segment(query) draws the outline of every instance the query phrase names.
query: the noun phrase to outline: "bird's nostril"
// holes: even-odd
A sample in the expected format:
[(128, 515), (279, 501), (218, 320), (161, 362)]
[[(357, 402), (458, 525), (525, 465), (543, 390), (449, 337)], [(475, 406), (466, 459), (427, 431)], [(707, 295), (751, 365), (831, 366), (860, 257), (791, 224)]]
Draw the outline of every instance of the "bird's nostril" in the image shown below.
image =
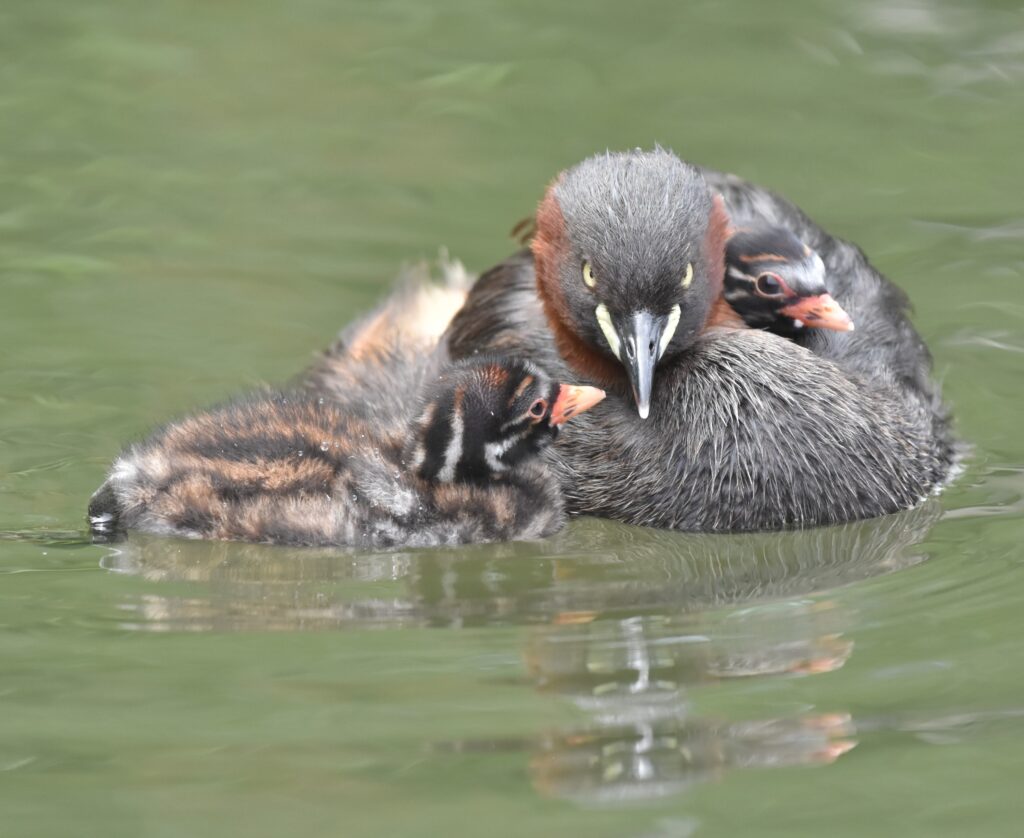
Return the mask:
[(636, 353), (635, 348), (635, 341), (632, 339), (628, 339), (626, 342), (626, 354), (629, 359), (633, 359)]
[(655, 356), (656, 348), (656, 343), (653, 339), (649, 343), (648, 351), (650, 356), (653, 357)]

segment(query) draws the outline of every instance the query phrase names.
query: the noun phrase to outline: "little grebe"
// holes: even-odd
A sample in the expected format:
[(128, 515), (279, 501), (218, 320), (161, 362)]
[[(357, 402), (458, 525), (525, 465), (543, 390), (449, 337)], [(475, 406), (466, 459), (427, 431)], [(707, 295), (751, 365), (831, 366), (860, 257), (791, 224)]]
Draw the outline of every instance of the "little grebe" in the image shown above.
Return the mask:
[(738, 230), (727, 241), (723, 295), (748, 326), (766, 330), (793, 339), (801, 338), (808, 329), (821, 328), (852, 332), (855, 324), (830, 294), (826, 285), (824, 264), (819, 255), (784, 227), (765, 226)]
[[(568, 429), (553, 451), (569, 511), (654, 526), (711, 531), (772, 529), (833, 523), (875, 516), (914, 506), (947, 478), (954, 457), (947, 416), (930, 376), (928, 351), (906, 318), (906, 297), (872, 268), (860, 251), (822, 231), (793, 206), (747, 181), (695, 168), (662, 150), (596, 155), (558, 176), (540, 203), (532, 252), (521, 252), (481, 276), (449, 328), (446, 342), (453, 358), (491, 351), (527, 355), (559, 377), (576, 376), (609, 389), (609, 398)], [(722, 296), (725, 251), (731, 217), (736, 226), (783, 226), (820, 254), (836, 295), (857, 325), (856, 331), (814, 330), (805, 347), (762, 330), (747, 329)]]
[[(749, 327), (767, 330), (792, 339), (802, 337), (805, 329), (822, 328), (849, 331), (854, 329), (854, 323), (829, 293), (825, 283), (824, 265), (817, 253), (801, 242), (784, 226), (763, 226), (734, 231), (729, 237), (726, 248), (726, 268), (722, 296)], [(530, 245), (536, 233), (536, 219), (532, 215), (517, 223), (510, 234), (524, 246)]]
[(343, 336), (348, 352), (332, 355), (332, 371), (341, 390), (328, 399), (310, 390), (259, 394), (172, 423), (122, 453), (91, 501), (88, 514), (94, 530), (133, 529), (175, 536), (300, 545), (334, 545), (386, 548), (539, 538), (557, 531), (565, 519), (558, 481), (537, 456), (553, 441), (563, 423), (599, 402), (605, 394), (596, 388), (558, 384), (530, 361), (482, 357), (452, 364), (430, 348), (422, 314), (439, 304), (434, 290), (407, 288)]

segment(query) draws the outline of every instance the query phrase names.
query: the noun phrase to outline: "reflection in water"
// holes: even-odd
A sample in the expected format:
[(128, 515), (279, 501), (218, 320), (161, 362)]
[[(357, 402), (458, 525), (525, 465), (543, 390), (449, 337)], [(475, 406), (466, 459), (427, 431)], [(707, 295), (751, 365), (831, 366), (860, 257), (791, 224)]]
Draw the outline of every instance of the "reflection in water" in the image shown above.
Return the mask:
[(639, 617), (581, 625), (554, 625), (533, 630), (524, 653), (527, 667), (539, 690), (565, 695), (601, 722), (635, 721), (679, 714), (684, 709), (685, 688), (722, 679), (783, 674), (816, 674), (841, 668), (852, 651), (853, 643), (842, 638), (842, 617), (833, 601), (816, 602), (804, 600), (678, 619), (670, 617)]
[(754, 719), (709, 718), (694, 713), (692, 697), (701, 686), (729, 679), (816, 675), (842, 668), (854, 649), (846, 613), (834, 599), (810, 594), (917, 563), (924, 558), (914, 550), (941, 513), (936, 503), (900, 515), (828, 529), (768, 535), (704, 536), (609, 526), (599, 521), (579, 521), (568, 534), (544, 543), (367, 555), (135, 537), (115, 547), (103, 563), (108, 569), (178, 583), (175, 593), (152, 590), (124, 605), (134, 616), (126, 628), (153, 630), (268, 629), (297, 630), (355, 627), (463, 627), (517, 623), (529, 625), (522, 656), (536, 690), (572, 703), (587, 717), (580, 725), (524, 740), (465, 740), (438, 744), (434, 752), (491, 751), (510, 747), (529, 752), (531, 781), (541, 794), (595, 805), (671, 795), (734, 768), (828, 765), (855, 745), (853, 722), (841, 708)]
[(585, 723), (528, 740), (461, 740), (437, 746), (443, 752), (471, 753), (513, 748), (530, 751), (530, 775), (538, 793), (582, 803), (606, 805), (656, 798), (679, 793), (697, 783), (715, 779), (731, 768), (767, 768), (830, 764), (856, 745), (854, 724), (846, 712), (809, 712), (790, 716), (735, 720), (705, 717), (694, 712), (689, 697), (699, 686), (722, 679), (816, 674), (841, 668), (855, 645), (843, 637), (844, 613), (833, 601), (798, 600), (767, 605), (672, 616), (626, 618), (581, 623), (579, 615), (561, 615), (550, 625), (532, 629), (523, 654), (537, 691), (564, 697), (586, 713)]
[(42, 530), (0, 530), (0, 541), (17, 542), (61, 549), (81, 549), (92, 548), (94, 541), (80, 530)]
[(982, 473), (981, 478), (971, 485), (960, 487), (965, 499), (957, 508), (946, 510), (943, 515), (943, 520), (1001, 517), (1020, 517), (1024, 512), (1024, 468), (1011, 466), (997, 466), (985, 469)]
[(852, 731), (852, 724), (845, 714), (821, 715), (731, 723), (695, 720), (673, 724), (663, 722), (556, 735), (540, 746), (530, 763), (534, 785), (541, 794), (592, 804), (610, 804), (655, 798), (680, 793), (697, 783), (718, 778), (727, 768), (768, 768), (831, 763), (857, 743), (845, 737)]
[(639, 617), (588, 624), (556, 624), (533, 630), (524, 656), (539, 691), (560, 693), (586, 712), (590, 721), (579, 729), (552, 734), (534, 748), (531, 770), (535, 786), (544, 794), (593, 803), (609, 803), (670, 795), (733, 767), (773, 767), (830, 763), (854, 746), (852, 722), (845, 712), (737, 721), (715, 720), (692, 715), (687, 692), (699, 685), (719, 679), (828, 672), (842, 667), (853, 650), (853, 642), (842, 637), (843, 613), (834, 602), (794, 601), (678, 617)]
[(933, 501), (920, 508), (889, 517), (831, 528), (778, 534), (695, 535), (610, 525), (594, 519), (577, 521), (569, 532), (546, 542), (358, 555), (338, 550), (303, 550), (219, 542), (194, 542), (133, 535), (113, 547), (101, 563), (109, 570), (143, 576), (146, 580), (191, 583), (168, 591), (153, 589), (124, 603), (127, 628), (143, 630), (308, 630), (353, 627), (468, 627), (498, 624), (530, 623), (696, 612), (719, 606), (805, 595), (912, 565), (925, 558), (914, 550), (941, 512)]

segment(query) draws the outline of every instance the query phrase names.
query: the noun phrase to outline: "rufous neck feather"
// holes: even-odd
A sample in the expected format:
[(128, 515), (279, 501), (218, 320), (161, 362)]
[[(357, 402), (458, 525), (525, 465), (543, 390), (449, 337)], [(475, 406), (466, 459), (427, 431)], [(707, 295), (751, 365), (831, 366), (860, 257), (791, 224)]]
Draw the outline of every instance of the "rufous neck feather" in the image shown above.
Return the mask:
[[(565, 220), (555, 193), (560, 177), (548, 189), (538, 208), (536, 220), (536, 233), (531, 244), (534, 261), (538, 293), (560, 354), (577, 373), (606, 386), (621, 385), (627, 381), (622, 366), (594, 348), (572, 329), (570, 312), (560, 285), (560, 262), (570, 247)], [(714, 195), (703, 248), (707, 261), (707, 277), (712, 286), (713, 301), (704, 328), (715, 326), (743, 327), (744, 323), (722, 296), (726, 243), (731, 233), (730, 220), (720, 196)]]
[(571, 317), (559, 280), (561, 260), (570, 247), (563, 213), (554, 192), (561, 175), (548, 189), (538, 208), (536, 232), (531, 244), (534, 260), (538, 294), (559, 352), (571, 368), (586, 379), (607, 386), (624, 383), (626, 379), (622, 366), (605, 356), (576, 334), (570, 325)]
[(745, 328), (746, 324), (722, 295), (725, 267), (726, 244), (733, 232), (730, 219), (727, 213), (721, 196), (716, 194), (712, 200), (712, 206), (704, 241), (704, 253), (706, 254), (708, 282), (712, 283), (713, 295), (713, 302), (704, 326), (705, 329), (717, 326), (724, 326), (736, 328)]

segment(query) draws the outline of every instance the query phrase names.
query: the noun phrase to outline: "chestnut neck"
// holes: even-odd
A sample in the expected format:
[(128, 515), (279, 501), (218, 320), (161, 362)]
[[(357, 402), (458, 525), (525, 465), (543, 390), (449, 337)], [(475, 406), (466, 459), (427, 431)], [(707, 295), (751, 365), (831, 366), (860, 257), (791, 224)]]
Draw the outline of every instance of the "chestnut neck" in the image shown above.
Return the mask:
[(574, 371), (590, 380), (607, 387), (623, 384), (626, 380), (625, 372), (620, 365), (600, 352), (576, 333), (569, 324), (570, 316), (567, 303), (558, 280), (559, 264), (563, 254), (570, 248), (563, 212), (553, 192), (564, 175), (560, 175), (549, 187), (537, 210), (536, 233), (531, 243), (538, 292), (549, 326), (553, 333), (557, 349), (563, 358)]

